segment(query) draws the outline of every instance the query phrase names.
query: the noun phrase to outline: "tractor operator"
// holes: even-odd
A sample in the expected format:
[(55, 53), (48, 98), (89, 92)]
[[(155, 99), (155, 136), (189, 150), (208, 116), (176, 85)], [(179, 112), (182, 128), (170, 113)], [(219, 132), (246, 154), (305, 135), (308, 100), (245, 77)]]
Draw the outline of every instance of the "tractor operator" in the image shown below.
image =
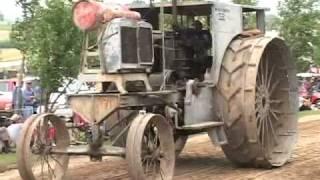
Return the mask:
[(198, 20), (197, 20), (193, 22), (192, 27), (194, 33), (192, 37), (193, 60), (192, 64), (193, 70), (192, 74), (194, 74), (193, 76), (198, 78), (203, 81), (203, 76), (208, 68), (210, 68), (212, 64), (212, 59), (208, 52), (211, 49), (212, 45), (212, 37), (209, 31), (207, 30), (203, 30), (203, 24)]

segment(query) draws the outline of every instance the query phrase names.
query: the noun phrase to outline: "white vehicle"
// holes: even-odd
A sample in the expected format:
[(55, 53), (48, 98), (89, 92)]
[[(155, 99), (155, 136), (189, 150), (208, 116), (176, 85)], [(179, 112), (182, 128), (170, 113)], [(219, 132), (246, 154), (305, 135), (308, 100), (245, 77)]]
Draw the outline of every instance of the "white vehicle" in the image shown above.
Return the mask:
[[(67, 96), (70, 94), (78, 94), (90, 91), (92, 91), (92, 89), (85, 83), (76, 79), (66, 79), (63, 84), (59, 89), (58, 87), (58, 92), (52, 93), (51, 93), (49, 101), (49, 108), (53, 107), (52, 108), (51, 112), (53, 112), (60, 117), (62, 117), (68, 119), (72, 117), (73, 113), (72, 111), (69, 107), (67, 103)], [(44, 112), (44, 106), (40, 106), (37, 112), (40, 113)], [(51, 105), (54, 104), (53, 106)]]

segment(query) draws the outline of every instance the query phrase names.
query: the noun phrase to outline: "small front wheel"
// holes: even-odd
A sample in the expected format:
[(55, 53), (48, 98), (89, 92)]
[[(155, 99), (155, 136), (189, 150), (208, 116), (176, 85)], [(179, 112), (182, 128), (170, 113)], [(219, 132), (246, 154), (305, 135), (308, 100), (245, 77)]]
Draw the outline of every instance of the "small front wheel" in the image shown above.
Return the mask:
[(136, 180), (171, 180), (174, 174), (175, 160), (175, 147), (173, 135), (173, 129), (163, 116), (159, 115), (151, 114), (139, 114), (133, 121), (130, 127), (129, 132), (127, 137), (126, 152), (126, 158), (128, 162), (129, 168), (129, 172), (131, 179)]
[(17, 160), (19, 172), (22, 179), (28, 180), (45, 179), (56, 180), (60, 180), (65, 179), (65, 175), (68, 165), (69, 159), (69, 155), (56, 155), (51, 153), (51, 149), (65, 150), (69, 145), (69, 135), (66, 127), (64, 123), (61, 119), (56, 116), (52, 114), (43, 114), (39, 115), (34, 115), (29, 118), (24, 124), (20, 137), (20, 141), (17, 147), (17, 154), (18, 160)]

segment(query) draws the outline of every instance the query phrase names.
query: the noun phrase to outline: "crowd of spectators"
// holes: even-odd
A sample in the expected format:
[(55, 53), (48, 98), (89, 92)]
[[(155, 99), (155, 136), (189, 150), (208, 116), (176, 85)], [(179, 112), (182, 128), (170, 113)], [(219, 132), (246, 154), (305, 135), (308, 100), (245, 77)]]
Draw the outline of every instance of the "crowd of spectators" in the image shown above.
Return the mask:
[(299, 107), (300, 111), (316, 109), (318, 109), (320, 104), (317, 104), (319, 99), (320, 99), (320, 77), (307, 77), (300, 81), (299, 86), (299, 99), (300, 103)]

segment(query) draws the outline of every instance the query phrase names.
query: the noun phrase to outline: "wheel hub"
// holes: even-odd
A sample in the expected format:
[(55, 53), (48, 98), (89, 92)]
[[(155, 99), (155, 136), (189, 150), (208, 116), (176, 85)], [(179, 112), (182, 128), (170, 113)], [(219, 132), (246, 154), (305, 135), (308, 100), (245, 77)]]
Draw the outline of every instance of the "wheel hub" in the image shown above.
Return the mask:
[(269, 112), (271, 107), (270, 106), (270, 95), (266, 86), (265, 88), (262, 84), (258, 89), (257, 93), (257, 97), (256, 102), (257, 100), (257, 106), (259, 110), (258, 114), (259, 113), (261, 113), (262, 118), (264, 118)]

